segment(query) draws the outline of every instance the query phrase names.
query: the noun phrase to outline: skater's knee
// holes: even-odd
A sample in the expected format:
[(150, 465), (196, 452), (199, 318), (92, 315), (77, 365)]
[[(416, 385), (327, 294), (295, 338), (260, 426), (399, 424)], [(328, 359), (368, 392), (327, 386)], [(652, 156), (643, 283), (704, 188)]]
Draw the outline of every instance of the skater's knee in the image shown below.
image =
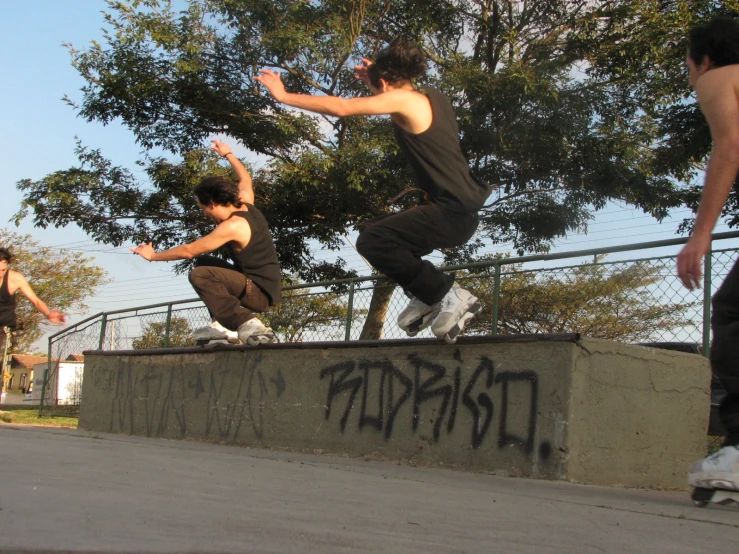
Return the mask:
[(356, 249), (365, 259), (372, 246), (372, 241), (369, 235), (368, 231), (363, 231), (358, 237), (356, 243)]
[(356, 244), (357, 251), (368, 260), (375, 257), (378, 252), (387, 251), (389, 247), (388, 242), (380, 231), (377, 225), (373, 225), (361, 232), (358, 237)]
[(212, 273), (208, 266), (200, 266), (193, 268), (188, 277), (189, 281), (193, 286), (197, 286), (202, 284), (208, 281)]

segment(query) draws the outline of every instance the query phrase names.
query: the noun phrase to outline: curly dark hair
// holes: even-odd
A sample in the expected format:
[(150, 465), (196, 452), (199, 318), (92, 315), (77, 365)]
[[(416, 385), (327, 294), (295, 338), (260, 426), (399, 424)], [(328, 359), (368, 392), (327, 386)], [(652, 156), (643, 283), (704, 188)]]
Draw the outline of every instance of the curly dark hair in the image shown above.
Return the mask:
[(696, 25), (689, 30), (689, 55), (695, 64), (701, 64), (707, 55), (714, 67), (720, 67), (728, 65), (739, 64), (739, 19), (727, 16), (719, 16), (706, 23)]
[(0, 261), (7, 261), (9, 264), (13, 256), (10, 251), (6, 248), (2, 247), (0, 247)]
[(239, 208), (242, 204), (239, 198), (239, 190), (238, 185), (229, 180), (222, 177), (214, 176), (210, 176), (202, 179), (200, 183), (195, 187), (194, 192), (199, 202), (204, 205), (208, 205), (212, 204), (226, 206), (231, 205)]
[(422, 49), (416, 44), (407, 42), (401, 39), (395, 39), (385, 48), (379, 52), (374, 62), (368, 69), (368, 74), (371, 83), (375, 88), (380, 88), (380, 78), (391, 84), (406, 83), (423, 74), (427, 69), (426, 57)]

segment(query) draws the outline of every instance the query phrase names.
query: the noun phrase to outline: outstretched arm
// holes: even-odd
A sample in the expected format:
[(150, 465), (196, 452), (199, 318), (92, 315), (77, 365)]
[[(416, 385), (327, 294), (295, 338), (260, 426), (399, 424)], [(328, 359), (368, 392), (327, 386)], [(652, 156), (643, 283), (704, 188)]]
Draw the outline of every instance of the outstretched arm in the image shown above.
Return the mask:
[(289, 93), (285, 89), (281, 79), (281, 74), (267, 69), (262, 69), (254, 79), (264, 85), (277, 101), (294, 107), (326, 115), (341, 117), (361, 115), (389, 115), (397, 113), (410, 116), (414, 108), (413, 104), (408, 101), (413, 92), (405, 89), (394, 89), (377, 95), (349, 99), (333, 96), (319, 96)]
[(50, 310), (46, 304), (37, 296), (25, 278), (20, 274), (15, 271), (13, 276), (18, 285), (17, 289), (31, 302), (38, 311), (44, 315), (47, 319), (53, 323), (60, 324), (66, 323), (66, 316), (59, 312), (57, 308)]
[(251, 175), (249, 173), (240, 161), (233, 153), (230, 146), (218, 140), (212, 140), (212, 147), (218, 154), (227, 159), (238, 177), (239, 195), (242, 202), (254, 205), (254, 195)]
[(159, 252), (155, 251), (151, 242), (142, 244), (129, 250), (149, 261), (171, 261), (195, 258), (200, 255), (212, 252), (231, 241), (236, 241), (244, 247), (251, 239), (251, 228), (243, 218), (236, 219), (228, 219), (219, 224), (211, 233), (191, 243), (181, 245)]
[(702, 261), (711, 244), (711, 235), (739, 171), (739, 106), (734, 89), (734, 83), (724, 79), (720, 72), (709, 71), (699, 78), (696, 88), (699, 103), (709, 125), (713, 142), (706, 173), (704, 187), (692, 235), (689, 241), (677, 256), (678, 275), (683, 284), (690, 289), (699, 288), (702, 275)]

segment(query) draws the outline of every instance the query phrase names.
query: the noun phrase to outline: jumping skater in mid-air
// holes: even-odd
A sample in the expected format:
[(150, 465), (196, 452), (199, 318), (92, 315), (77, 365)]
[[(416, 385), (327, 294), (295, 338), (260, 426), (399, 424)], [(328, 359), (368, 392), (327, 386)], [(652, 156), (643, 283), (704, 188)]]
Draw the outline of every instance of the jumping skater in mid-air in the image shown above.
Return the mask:
[(349, 99), (331, 96), (315, 96), (286, 92), (279, 73), (263, 68), (255, 79), (266, 87), (277, 101), (298, 108), (331, 116), (390, 115), (397, 141), (412, 169), (417, 187), (424, 191), (427, 202), (373, 223), (361, 231), (356, 244), (358, 251), (381, 273), (398, 283), (412, 300), (398, 317), (398, 325), (411, 337), (430, 325), (435, 336), (454, 343), (466, 324), (480, 309), (478, 299), (469, 292), (455, 284), (453, 275), (444, 273), (422, 257), (437, 249), (463, 245), (471, 238), (479, 223), (477, 213), (489, 195), (490, 188), (473, 177), (461, 149), (456, 115), (448, 99), (435, 88), (416, 89), (412, 81), (427, 70), (425, 55), (419, 47), (396, 40), (379, 53), (374, 63), (367, 59), (355, 67), (355, 76), (369, 87), (372, 96)]
[[(255, 206), (251, 176), (225, 143), (212, 140), (214, 149), (229, 162), (239, 178), (238, 185), (220, 177), (205, 177), (194, 190), (198, 205), (206, 215), (216, 223), (215, 229), (207, 235), (193, 242), (155, 253), (151, 243), (129, 249), (149, 261), (169, 261), (195, 258), (195, 266), (189, 275), (189, 280), (215, 320), (212, 325), (194, 332), (194, 339), (215, 340), (234, 337), (225, 330), (236, 333), (241, 342), (252, 345), (269, 343), (275, 341), (274, 332), (255, 316), (255, 312), (265, 312), (281, 300), (281, 277), (276, 251), (265, 218)], [(233, 264), (214, 256), (205, 255), (225, 245), (230, 248)]]
[[(727, 17), (721, 17), (704, 24), (697, 25), (690, 30), (687, 63), (689, 71), (689, 84), (696, 92), (698, 103), (709, 125), (713, 144), (706, 171), (704, 188), (691, 238), (678, 255), (677, 266), (678, 275), (684, 285), (691, 290), (699, 286), (702, 275), (702, 260), (711, 247), (712, 232), (739, 174), (739, 20)], [(713, 337), (710, 353), (712, 371), (728, 391), (721, 403), (719, 411), (721, 421), (727, 433), (723, 446), (718, 452), (694, 464), (689, 471), (689, 484), (697, 489), (692, 496), (697, 502), (717, 501), (714, 489), (718, 489), (719, 501), (728, 495), (721, 494), (721, 489), (739, 491), (739, 262), (737, 262), (713, 297), (711, 322)]]

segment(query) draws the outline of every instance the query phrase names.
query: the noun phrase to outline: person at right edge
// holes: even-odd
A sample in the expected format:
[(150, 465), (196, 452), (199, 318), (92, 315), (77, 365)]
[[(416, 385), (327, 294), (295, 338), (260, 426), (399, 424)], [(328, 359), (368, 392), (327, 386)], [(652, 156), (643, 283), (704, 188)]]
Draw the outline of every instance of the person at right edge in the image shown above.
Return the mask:
[[(677, 257), (677, 272), (682, 283), (690, 290), (699, 288), (702, 275), (702, 262), (711, 245), (712, 232), (739, 174), (739, 21), (730, 17), (718, 17), (708, 22), (697, 25), (690, 30), (687, 63), (689, 74), (689, 85), (695, 90), (698, 102), (710, 128), (713, 144), (705, 176), (704, 188), (691, 237)], [(713, 338), (710, 354), (712, 371), (728, 391), (719, 408), (720, 419), (727, 433), (723, 446), (718, 452), (694, 463), (689, 472), (689, 485), (697, 488), (739, 490), (739, 262), (736, 262), (722, 285), (713, 297), (711, 322)]]
[(358, 251), (374, 268), (400, 285), (411, 299), (409, 305), (399, 314), (398, 324), (410, 337), (429, 326), (436, 337), (454, 343), (466, 324), (480, 309), (479, 299), (454, 283), (455, 276), (444, 272), (421, 258), (435, 250), (463, 245), (471, 238), (478, 226), (478, 212), (491, 192), (491, 187), (478, 181), (471, 175), (469, 165), (461, 149), (456, 115), (448, 99), (439, 91), (430, 87), (417, 90), (412, 82), (427, 70), (425, 55), (419, 46), (396, 39), (380, 52), (374, 62), (365, 58), (354, 68), (355, 76), (370, 88), (372, 96), (347, 99), (331, 96), (314, 96), (286, 92), (278, 73), (263, 68), (255, 79), (266, 87), (277, 101), (305, 110), (335, 116), (390, 115), (396, 139), (411, 167), (417, 187), (425, 193), (426, 202), (368, 225), (360, 232), (356, 245)]

